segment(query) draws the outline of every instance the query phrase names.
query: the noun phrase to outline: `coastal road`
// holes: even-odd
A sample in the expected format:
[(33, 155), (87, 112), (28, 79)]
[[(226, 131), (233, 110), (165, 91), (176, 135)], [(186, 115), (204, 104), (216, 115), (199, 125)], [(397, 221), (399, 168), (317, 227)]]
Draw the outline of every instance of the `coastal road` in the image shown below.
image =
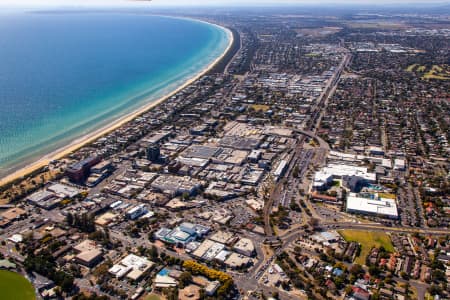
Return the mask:
[(224, 73), (225, 75), (229, 73), (228, 72), (229, 67), (234, 60), (237, 55), (238, 55), (242, 48), (242, 34), (236, 31), (237, 33), (235, 36), (233, 32), (234, 38), (237, 34), (239, 37), (239, 48), (238, 48), (233, 56), (228, 62), (224, 70)]

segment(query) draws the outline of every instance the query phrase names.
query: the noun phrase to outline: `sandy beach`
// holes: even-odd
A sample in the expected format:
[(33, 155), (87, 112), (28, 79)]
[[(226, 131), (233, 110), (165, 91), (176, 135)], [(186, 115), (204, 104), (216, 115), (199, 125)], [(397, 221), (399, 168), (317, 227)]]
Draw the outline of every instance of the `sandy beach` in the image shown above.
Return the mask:
[(224, 27), (204, 21), (193, 19), (196, 21), (208, 23), (210, 25), (219, 27), (226, 31), (229, 39), (229, 42), (224, 52), (200, 72), (193, 77), (189, 79), (179, 87), (168, 94), (143, 106), (137, 110), (120, 118), (105, 126), (79, 138), (73, 141), (69, 144), (43, 156), (37, 160), (24, 167), (19, 169), (8, 175), (0, 179), (0, 185), (2, 185), (25, 176), (34, 171), (49, 164), (49, 162), (56, 159), (60, 159), (77, 150), (83, 146), (98, 139), (112, 131), (120, 127), (144, 113), (165, 101), (197, 80), (204, 75), (220, 61), (222, 60), (233, 44), (233, 35), (231, 31)]

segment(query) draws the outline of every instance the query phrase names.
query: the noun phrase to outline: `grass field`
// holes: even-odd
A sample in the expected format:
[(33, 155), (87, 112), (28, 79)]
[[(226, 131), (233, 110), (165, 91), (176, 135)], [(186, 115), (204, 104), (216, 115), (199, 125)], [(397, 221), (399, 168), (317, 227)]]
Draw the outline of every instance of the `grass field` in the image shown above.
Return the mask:
[(359, 230), (342, 230), (338, 232), (343, 236), (346, 241), (353, 241), (357, 242), (361, 244), (361, 251), (360, 256), (356, 258), (355, 262), (359, 264), (365, 264), (365, 260), (370, 251), (372, 247), (378, 247), (382, 246), (389, 252), (395, 251), (390, 238), (386, 233), (380, 232), (369, 231)]
[(36, 299), (34, 289), (30, 282), (24, 277), (17, 273), (4, 270), (0, 270), (0, 298), (3, 299), (26, 300)]
[(406, 70), (406, 71), (411, 72), (412, 72), (416, 69), (417, 65), (418, 64), (413, 64), (409, 66), (408, 66)]
[(426, 70), (426, 66), (419, 66), (417, 69), (418, 72), (425, 72)]
[(146, 296), (145, 299), (146, 300), (160, 300), (161, 298), (161, 297), (155, 294), (150, 294)]
[(379, 193), (379, 197), (389, 199), (394, 199), (395, 201), (396, 197), (394, 194), (389, 193)]
[(448, 80), (450, 80), (450, 69), (448, 65), (434, 65), (430, 67), (428, 67), (424, 65), (412, 64), (406, 68), (406, 71), (411, 72), (417, 73), (422, 76), (423, 79)]

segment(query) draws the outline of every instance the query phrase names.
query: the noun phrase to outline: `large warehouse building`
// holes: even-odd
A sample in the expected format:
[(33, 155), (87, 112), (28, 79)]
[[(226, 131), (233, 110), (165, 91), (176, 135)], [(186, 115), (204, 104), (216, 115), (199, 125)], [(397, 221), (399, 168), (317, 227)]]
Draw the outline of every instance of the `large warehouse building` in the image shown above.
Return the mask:
[(378, 194), (370, 194), (374, 197), (363, 197), (355, 193), (349, 193), (347, 200), (346, 211), (350, 213), (355, 213), (369, 215), (374, 215), (387, 218), (396, 219), (398, 218), (398, 214), (397, 205), (395, 199), (384, 198), (379, 196)]

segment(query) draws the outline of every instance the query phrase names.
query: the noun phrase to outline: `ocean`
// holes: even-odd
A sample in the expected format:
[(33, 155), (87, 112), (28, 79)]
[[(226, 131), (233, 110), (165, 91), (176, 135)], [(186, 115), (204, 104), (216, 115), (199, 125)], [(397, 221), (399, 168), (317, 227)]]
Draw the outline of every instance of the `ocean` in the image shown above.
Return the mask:
[(125, 12), (16, 12), (0, 15), (0, 176), (6, 175), (13, 170), (65, 145), (79, 137), (105, 125), (172, 91), (197, 74), (223, 53), (229, 42), (227, 33), (222, 28), (198, 21)]

